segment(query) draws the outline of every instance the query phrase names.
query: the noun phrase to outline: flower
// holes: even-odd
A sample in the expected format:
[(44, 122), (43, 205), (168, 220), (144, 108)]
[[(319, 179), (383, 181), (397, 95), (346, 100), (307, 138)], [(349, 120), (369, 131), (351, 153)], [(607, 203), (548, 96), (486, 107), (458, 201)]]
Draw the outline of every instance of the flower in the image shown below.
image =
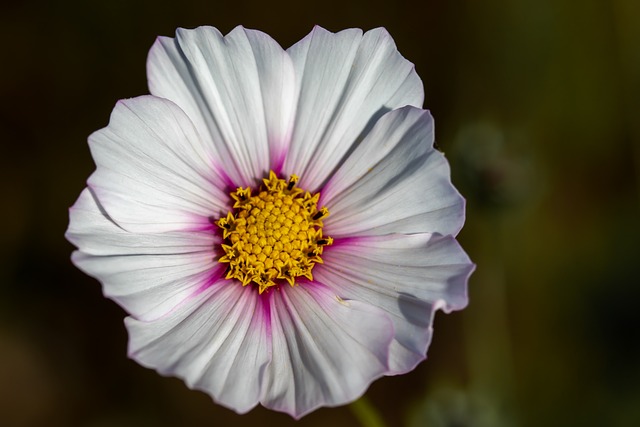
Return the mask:
[(67, 239), (79, 248), (71, 257), (77, 267), (102, 282), (104, 293), (128, 311), (129, 356), (144, 366), (183, 379), (189, 387), (205, 391), (218, 403), (244, 414), (258, 404), (299, 417), (319, 407), (341, 405), (358, 398), (375, 378), (409, 372), (426, 357), (435, 310), (459, 310), (467, 304), (466, 282), (474, 267), (455, 239), (464, 221), (464, 200), (451, 184), (448, 162), (433, 146), (433, 122), (429, 112), (421, 109), (424, 88), (412, 65), (399, 54), (391, 37), (384, 29), (329, 32), (319, 27), (286, 51), (265, 33), (238, 27), (224, 37), (216, 28), (202, 27), (192, 30), (177, 29), (176, 39), (159, 37), (149, 52), (147, 70), (151, 95), (118, 101), (107, 127), (92, 134), (88, 142), (97, 167), (71, 211)]

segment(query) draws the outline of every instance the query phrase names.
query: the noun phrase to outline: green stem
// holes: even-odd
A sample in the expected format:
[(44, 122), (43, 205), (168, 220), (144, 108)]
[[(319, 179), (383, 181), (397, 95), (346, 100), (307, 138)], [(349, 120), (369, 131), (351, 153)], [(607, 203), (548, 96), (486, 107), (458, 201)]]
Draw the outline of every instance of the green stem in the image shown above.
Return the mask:
[(376, 408), (371, 404), (367, 398), (364, 396), (349, 405), (352, 412), (359, 422), (364, 427), (385, 427), (385, 423)]

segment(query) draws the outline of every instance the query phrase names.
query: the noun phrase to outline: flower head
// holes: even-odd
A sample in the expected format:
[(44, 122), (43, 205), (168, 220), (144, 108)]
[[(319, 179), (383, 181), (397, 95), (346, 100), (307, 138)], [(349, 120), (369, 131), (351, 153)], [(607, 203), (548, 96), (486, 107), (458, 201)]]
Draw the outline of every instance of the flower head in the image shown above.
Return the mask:
[(421, 108), (424, 90), (413, 66), (400, 55), (384, 28), (365, 32), (353, 29), (333, 34), (319, 27), (286, 51), (265, 33), (238, 27), (225, 36), (210, 26), (178, 31), (175, 38), (160, 37), (150, 50), (147, 67), (151, 95), (118, 101), (108, 126), (91, 135), (88, 142), (97, 167), (71, 211), (67, 238), (78, 247), (71, 259), (81, 269), (102, 282), (104, 293), (128, 311), (129, 357), (163, 374), (180, 377), (192, 388), (205, 391), (217, 402), (243, 414), (258, 404), (299, 417), (321, 406), (335, 406), (357, 399), (377, 377), (408, 372), (426, 357), (435, 310), (459, 310), (467, 304), (466, 285), (474, 266), (454, 238), (464, 222), (464, 201), (450, 182), (448, 163), (433, 146), (433, 123), (430, 114)]

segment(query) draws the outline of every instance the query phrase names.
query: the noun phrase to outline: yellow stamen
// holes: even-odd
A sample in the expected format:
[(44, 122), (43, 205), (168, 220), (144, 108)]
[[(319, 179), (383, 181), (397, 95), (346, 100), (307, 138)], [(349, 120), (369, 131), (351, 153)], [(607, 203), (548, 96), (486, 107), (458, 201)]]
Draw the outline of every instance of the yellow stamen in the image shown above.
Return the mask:
[(222, 229), (224, 242), (221, 246), (225, 253), (218, 261), (230, 264), (225, 278), (238, 280), (245, 286), (251, 283), (256, 284), (260, 293), (285, 281), (294, 287), (296, 277), (305, 277), (313, 281), (312, 270), (316, 263), (322, 263), (323, 247), (333, 243), (333, 238), (322, 235), (322, 220), (330, 214), (326, 207), (318, 208), (319, 193), (312, 194), (296, 187), (299, 177), (293, 174), (289, 180), (279, 179), (272, 170), (267, 178), (263, 179), (263, 184), (258, 194), (252, 197), (250, 188), (239, 188), (230, 194), (234, 202), (234, 211), (217, 220), (216, 224)]

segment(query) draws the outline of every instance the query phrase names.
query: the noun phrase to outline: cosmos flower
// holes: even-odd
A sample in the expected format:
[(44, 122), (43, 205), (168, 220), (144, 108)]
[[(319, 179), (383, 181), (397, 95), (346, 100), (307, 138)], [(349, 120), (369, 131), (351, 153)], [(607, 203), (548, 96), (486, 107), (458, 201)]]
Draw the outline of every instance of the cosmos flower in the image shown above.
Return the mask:
[(408, 372), (427, 356), (435, 310), (459, 310), (467, 304), (466, 282), (474, 267), (455, 239), (464, 222), (464, 201), (452, 185), (447, 160), (433, 146), (433, 121), (428, 111), (421, 109), (424, 88), (411, 63), (402, 58), (387, 30), (346, 30), (335, 34), (318, 27), (286, 51), (265, 33), (238, 27), (224, 37), (216, 28), (202, 27), (192, 30), (179, 29), (175, 38), (159, 37), (148, 55), (147, 70), (151, 95), (118, 101), (107, 127), (92, 134), (88, 140), (96, 169), (71, 211), (67, 239), (78, 247), (71, 258), (77, 267), (102, 282), (104, 294), (128, 311), (129, 356), (144, 366), (184, 380), (189, 387), (207, 392), (216, 402), (243, 414), (258, 404), (299, 417), (319, 407), (342, 405), (359, 397), (376, 378)]

